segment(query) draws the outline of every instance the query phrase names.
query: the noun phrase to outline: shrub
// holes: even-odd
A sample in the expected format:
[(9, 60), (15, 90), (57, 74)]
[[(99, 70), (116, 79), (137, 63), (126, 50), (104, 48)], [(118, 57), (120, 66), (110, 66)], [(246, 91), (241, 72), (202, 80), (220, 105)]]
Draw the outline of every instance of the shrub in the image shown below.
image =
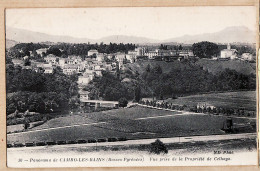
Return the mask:
[(168, 152), (168, 150), (164, 143), (162, 142), (158, 139), (154, 142), (152, 143), (151, 144), (150, 152), (156, 154), (164, 153), (167, 154)]
[(126, 107), (128, 103), (127, 99), (125, 98), (120, 98), (118, 102), (119, 102), (119, 107)]

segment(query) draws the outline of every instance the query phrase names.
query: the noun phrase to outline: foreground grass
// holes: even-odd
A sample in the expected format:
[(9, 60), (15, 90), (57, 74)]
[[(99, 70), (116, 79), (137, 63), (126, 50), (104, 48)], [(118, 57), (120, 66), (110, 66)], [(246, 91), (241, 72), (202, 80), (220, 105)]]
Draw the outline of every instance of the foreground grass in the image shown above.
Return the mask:
[[(8, 143), (12, 143), (17, 142), (22, 143), (46, 141), (69, 141), (95, 139), (101, 138), (124, 137), (128, 139), (162, 138), (165, 137), (191, 136), (196, 135), (203, 135), (226, 134), (221, 129), (226, 118), (225, 116), (201, 115), (197, 114), (191, 115), (175, 115), (179, 112), (173, 112), (137, 107), (132, 108), (128, 108), (85, 114), (72, 115), (65, 117), (57, 118), (46, 123), (39, 128), (42, 128), (69, 125), (75, 125), (80, 123), (107, 122), (96, 125), (84, 125), (67, 127), (56, 129), (45, 130), (36, 132), (28, 132), (17, 134), (8, 134), (7, 139)], [(241, 133), (248, 132), (255, 132), (255, 128), (253, 128), (251, 122), (256, 122), (245, 118), (233, 118), (234, 126), (243, 128)], [(165, 116), (167, 117), (154, 118), (150, 118), (143, 120), (136, 120), (137, 118), (147, 116)]]

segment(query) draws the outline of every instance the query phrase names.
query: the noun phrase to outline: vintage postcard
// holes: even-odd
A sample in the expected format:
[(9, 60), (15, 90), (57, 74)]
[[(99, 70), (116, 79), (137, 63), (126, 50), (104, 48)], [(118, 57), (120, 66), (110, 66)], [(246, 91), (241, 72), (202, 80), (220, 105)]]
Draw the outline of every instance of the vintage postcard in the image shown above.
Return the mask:
[(74, 8), (22, 8), (5, 9), (6, 49), (6, 102), (7, 142), (7, 166), (16, 168), (61, 167), (115, 167), (138, 166), (216, 166), (239, 165), (257, 165), (257, 104), (256, 49), (258, 32), (256, 18), (256, 6), (198, 6), (196, 7), (140, 7)]

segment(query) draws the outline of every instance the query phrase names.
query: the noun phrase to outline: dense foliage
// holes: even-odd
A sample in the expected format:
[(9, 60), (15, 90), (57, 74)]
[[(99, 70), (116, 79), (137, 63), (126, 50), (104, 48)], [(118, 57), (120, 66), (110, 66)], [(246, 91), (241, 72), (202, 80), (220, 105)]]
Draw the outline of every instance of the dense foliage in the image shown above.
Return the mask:
[[(256, 89), (256, 80), (254, 74), (248, 75), (242, 74), (234, 70), (226, 69), (214, 75), (201, 67), (190, 62), (187, 62), (182, 65), (174, 65), (169, 72), (165, 72), (163, 68), (158, 63), (152, 67), (148, 64), (143, 70), (145, 71), (141, 74), (130, 73), (127, 69), (124, 74), (121, 72), (120, 77), (104, 72), (102, 77), (95, 78), (86, 88), (86, 90), (90, 91), (90, 98), (95, 99), (114, 100), (116, 101), (123, 97), (127, 98), (129, 100), (139, 101), (141, 97), (155, 97), (158, 99), (162, 99), (165, 97), (173, 97), (197, 93), (199, 93), (214, 91), (246, 90)], [(131, 82), (121, 82), (125, 78), (131, 78)]]
[(7, 65), (6, 71), (6, 75), (7, 107), (7, 114), (13, 113), (16, 109), (21, 112), (25, 112), (28, 108), (31, 111), (43, 113), (48, 112), (53, 112), (62, 110), (68, 106), (71, 98), (77, 96), (77, 83), (76, 85), (77, 76), (74, 75), (69, 77), (65, 75), (58, 69), (55, 70), (53, 74), (48, 74), (38, 73), (34, 71), (26, 69), (22, 69), (21, 67), (15, 67), (12, 65)]
[(104, 44), (105, 43), (95, 44), (83, 43), (79, 44), (63, 43), (51, 45), (30, 43), (20, 43), (14, 46), (15, 47), (10, 48), (7, 55), (12, 58), (21, 58), (25, 56), (30, 56), (30, 50), (32, 53), (31, 57), (35, 58), (36, 59), (41, 57), (36, 53), (37, 48), (38, 49), (43, 48), (48, 48), (47, 52), (43, 55), (53, 54), (60, 57), (67, 57), (68, 55), (72, 55), (87, 56), (89, 50), (94, 49), (98, 50), (99, 53), (110, 53), (123, 52), (127, 53), (130, 50), (134, 50), (135, 48), (135, 44), (130, 43), (126, 44), (121, 43), (117, 44), (116, 43)]
[(122, 43), (118, 44), (114, 43), (106, 44), (101, 43), (99, 44), (71, 44), (63, 43), (61, 44), (53, 45), (52, 48), (60, 49), (62, 50), (62, 54), (69, 55), (88, 55), (88, 51), (92, 49), (94, 49), (98, 50), (99, 53), (108, 53), (124, 52), (128, 52), (128, 50), (133, 50), (135, 49), (135, 45), (133, 44), (124, 44)]
[[(168, 73), (162, 72), (162, 68), (158, 65), (151, 69), (147, 69), (141, 76), (144, 81), (146, 86), (152, 91), (148, 93), (148, 97), (153, 95), (161, 99), (165, 96), (170, 96), (186, 94), (191, 94), (199, 92), (220, 91), (234, 90), (247, 89), (256, 89), (255, 74), (246, 75), (239, 73), (234, 70), (227, 69), (223, 71), (216, 75), (211, 74), (207, 71), (203, 70), (203, 68), (195, 65), (190, 64), (183, 68), (174, 68)], [(150, 68), (149, 66), (146, 68)]]
[(215, 56), (219, 54), (219, 52), (220, 52), (217, 44), (211, 42), (203, 41), (204, 42), (195, 43), (192, 45), (192, 49), (195, 56), (197, 56), (201, 58), (212, 58), (210, 57)]
[(122, 83), (119, 78), (112, 74), (108, 72), (104, 71), (105, 72), (102, 72), (103, 77), (98, 77), (94, 78), (86, 88), (85, 86), (85, 90), (91, 91), (89, 95), (91, 99), (100, 99), (100, 98), (105, 100), (118, 101), (119, 99), (125, 97), (123, 98), (132, 99), (133, 97), (133, 90), (128, 89), (124, 82)]
[(30, 56), (30, 51), (32, 51), (32, 54), (36, 57), (37, 55), (36, 50), (42, 48), (47, 48), (48, 46), (48, 45), (36, 43), (18, 43), (20, 44), (16, 44), (14, 47), (10, 48), (7, 55), (13, 58), (20, 58), (26, 56)]

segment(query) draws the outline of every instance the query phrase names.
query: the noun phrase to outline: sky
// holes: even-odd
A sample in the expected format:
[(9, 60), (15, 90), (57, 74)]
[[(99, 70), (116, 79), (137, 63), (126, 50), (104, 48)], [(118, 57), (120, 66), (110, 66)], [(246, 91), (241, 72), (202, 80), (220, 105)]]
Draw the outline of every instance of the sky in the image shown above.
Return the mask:
[(6, 11), (6, 26), (49, 34), (52, 35), (63, 35), (81, 38), (99, 39), (100, 38), (113, 35), (121, 35), (145, 37), (153, 39), (162, 40), (170, 38), (182, 36), (187, 34), (192, 35), (217, 32), (231, 26), (245, 26), (254, 31), (256, 28), (256, 14), (255, 7), (239, 7), (241, 6), (225, 7), (220, 7), (140, 7), (104, 8), (42, 8), (8, 9)]

